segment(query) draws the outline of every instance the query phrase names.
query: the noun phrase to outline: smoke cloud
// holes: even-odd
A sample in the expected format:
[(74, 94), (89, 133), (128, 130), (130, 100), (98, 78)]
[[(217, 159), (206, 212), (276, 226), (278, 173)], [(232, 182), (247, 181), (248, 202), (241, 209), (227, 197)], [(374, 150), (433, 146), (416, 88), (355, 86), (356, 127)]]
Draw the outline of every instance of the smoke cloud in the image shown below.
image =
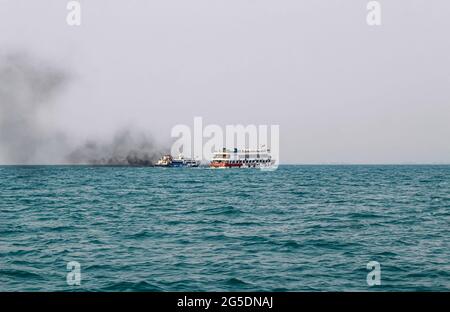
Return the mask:
[(64, 134), (52, 132), (42, 119), (41, 115), (52, 103), (55, 96), (63, 90), (68, 81), (68, 76), (64, 72), (35, 61), (27, 55), (18, 53), (0, 56), (0, 158), (3, 163), (14, 164), (29, 164), (35, 162), (41, 162), (39, 153), (45, 148), (48, 152), (49, 160), (54, 161), (55, 157), (54, 153), (57, 146), (62, 147), (65, 143)]
[(110, 140), (96, 141), (89, 139), (80, 146), (72, 146), (69, 134), (54, 128), (45, 117), (46, 112), (61, 100), (63, 92), (71, 80), (69, 73), (44, 63), (22, 53), (15, 54), (0, 55), (0, 164), (46, 164), (57, 163), (80, 164), (115, 165), (152, 165), (159, 155), (162, 154), (161, 150), (150, 136), (136, 130), (124, 129), (111, 136)]
[(153, 165), (154, 163), (161, 154), (152, 139), (143, 133), (139, 133), (128, 129), (123, 129), (117, 133), (110, 142), (101, 142), (89, 141), (77, 148), (69, 154), (67, 158), (70, 163), (83, 164), (83, 163), (101, 165), (131, 165), (144, 166)]

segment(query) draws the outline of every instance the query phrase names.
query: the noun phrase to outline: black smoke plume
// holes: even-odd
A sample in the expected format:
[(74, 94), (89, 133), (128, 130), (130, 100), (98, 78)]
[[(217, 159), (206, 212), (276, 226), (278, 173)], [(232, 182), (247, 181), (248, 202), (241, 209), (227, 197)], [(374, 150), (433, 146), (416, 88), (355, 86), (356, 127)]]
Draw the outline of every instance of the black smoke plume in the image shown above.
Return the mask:
[(68, 155), (68, 159), (70, 163), (83, 164), (108, 165), (122, 165), (145, 166), (149, 166), (154, 164), (160, 154), (159, 150), (154, 143), (152, 139), (143, 133), (135, 132), (128, 129), (117, 132), (110, 142), (101, 142), (87, 141), (84, 145), (80, 146)]
[(55, 153), (60, 153), (59, 149), (65, 144), (65, 139), (63, 134), (52, 131), (41, 118), (41, 114), (50, 106), (57, 95), (62, 92), (68, 81), (68, 75), (64, 72), (36, 61), (25, 54), (16, 53), (0, 56), (0, 159), (3, 163), (12, 164), (29, 164), (42, 161), (42, 151), (47, 150), (51, 160), (55, 160)]
[(151, 137), (141, 132), (124, 129), (111, 136), (110, 140), (100, 141), (89, 140), (80, 146), (74, 146), (70, 143), (70, 135), (64, 131), (57, 130), (49, 124), (45, 116), (47, 110), (62, 100), (63, 93), (71, 80), (69, 73), (22, 53), (15, 53), (6, 55), (0, 55), (0, 164), (48, 164), (57, 163), (80, 164), (115, 165), (152, 165), (156, 159), (161, 153), (161, 149), (154, 142)]

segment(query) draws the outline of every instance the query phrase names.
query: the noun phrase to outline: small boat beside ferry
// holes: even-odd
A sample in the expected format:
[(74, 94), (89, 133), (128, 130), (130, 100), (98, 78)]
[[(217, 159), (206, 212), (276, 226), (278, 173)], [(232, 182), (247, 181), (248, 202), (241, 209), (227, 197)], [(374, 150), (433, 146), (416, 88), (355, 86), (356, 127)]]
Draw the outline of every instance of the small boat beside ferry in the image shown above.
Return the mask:
[(263, 169), (272, 167), (275, 163), (275, 160), (271, 158), (270, 149), (260, 149), (252, 150), (248, 149), (238, 150), (237, 148), (230, 150), (223, 148), (223, 150), (219, 152), (214, 153), (213, 159), (210, 163), (209, 167), (212, 168), (261, 168)]
[(186, 158), (181, 155), (180, 155), (176, 158), (175, 158), (170, 155), (165, 155), (159, 159), (155, 165), (155, 166), (160, 167), (199, 167), (200, 163), (200, 161), (194, 159)]

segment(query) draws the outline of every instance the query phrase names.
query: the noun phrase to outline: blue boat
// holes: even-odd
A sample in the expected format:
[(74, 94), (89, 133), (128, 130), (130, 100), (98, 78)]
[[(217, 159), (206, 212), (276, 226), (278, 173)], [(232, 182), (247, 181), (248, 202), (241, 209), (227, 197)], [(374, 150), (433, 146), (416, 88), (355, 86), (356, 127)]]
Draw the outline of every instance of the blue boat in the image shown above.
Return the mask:
[(181, 155), (180, 154), (177, 158), (173, 158), (171, 155), (164, 155), (163, 157), (159, 159), (155, 166), (160, 167), (199, 167), (200, 163), (200, 161), (194, 159), (190, 159), (186, 158)]

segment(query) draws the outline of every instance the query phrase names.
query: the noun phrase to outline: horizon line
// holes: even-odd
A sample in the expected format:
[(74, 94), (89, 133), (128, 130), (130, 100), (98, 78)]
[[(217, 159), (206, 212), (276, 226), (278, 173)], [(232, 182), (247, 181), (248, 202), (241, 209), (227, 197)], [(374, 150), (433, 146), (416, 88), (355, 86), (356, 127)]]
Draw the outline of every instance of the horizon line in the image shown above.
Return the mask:
[[(279, 166), (359, 166), (421, 166), (430, 165), (428, 166), (437, 165), (450, 165), (450, 162), (445, 162), (421, 163), (416, 163), (280, 163)], [(1, 164), (0, 162), (0, 167), (15, 166), (52, 166), (87, 166), (120, 167), (154, 167), (154, 165), (141, 165), (119, 164), (96, 164), (82, 163), (76, 164), (64, 163), (42, 164), (19, 164), (21, 163), (13, 164)]]

